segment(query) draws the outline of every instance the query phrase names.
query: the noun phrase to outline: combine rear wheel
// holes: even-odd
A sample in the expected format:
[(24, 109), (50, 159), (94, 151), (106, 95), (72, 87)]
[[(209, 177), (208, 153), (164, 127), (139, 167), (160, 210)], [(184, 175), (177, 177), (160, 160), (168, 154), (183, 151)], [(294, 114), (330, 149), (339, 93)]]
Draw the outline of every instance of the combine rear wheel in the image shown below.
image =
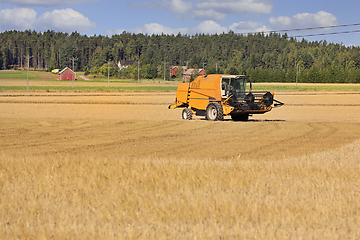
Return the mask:
[(182, 119), (187, 120), (191, 120), (192, 118), (193, 113), (192, 113), (191, 109), (187, 108), (184, 108), (182, 112)]
[(223, 112), (222, 105), (218, 102), (212, 102), (210, 103), (209, 103), (206, 109), (206, 116), (207, 120), (214, 121), (222, 121), (223, 119)]

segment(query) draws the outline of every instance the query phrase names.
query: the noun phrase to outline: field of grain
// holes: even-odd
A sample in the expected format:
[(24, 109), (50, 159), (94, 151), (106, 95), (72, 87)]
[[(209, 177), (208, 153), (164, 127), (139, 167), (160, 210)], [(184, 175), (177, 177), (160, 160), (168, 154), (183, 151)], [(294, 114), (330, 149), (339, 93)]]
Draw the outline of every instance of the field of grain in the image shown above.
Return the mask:
[(222, 122), (210, 122), (199, 116), (191, 121), (181, 121), (181, 109), (170, 110), (166, 107), (173, 102), (175, 93), (72, 93), (0, 92), (0, 239), (246, 239), (360, 239), (360, 92), (279, 92), (275, 98), (287, 104), (266, 114), (251, 117), (249, 122), (234, 122), (228, 117)]

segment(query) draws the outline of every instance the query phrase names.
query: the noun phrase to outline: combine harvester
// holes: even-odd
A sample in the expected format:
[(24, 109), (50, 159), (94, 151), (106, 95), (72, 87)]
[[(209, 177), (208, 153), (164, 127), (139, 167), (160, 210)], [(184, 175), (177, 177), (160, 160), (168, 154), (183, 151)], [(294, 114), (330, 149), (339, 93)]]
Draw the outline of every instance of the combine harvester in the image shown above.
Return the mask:
[(173, 109), (181, 107), (185, 109), (182, 112), (182, 118), (186, 120), (191, 120), (194, 114), (198, 116), (205, 116), (207, 120), (216, 121), (222, 121), (225, 116), (230, 116), (235, 121), (247, 121), (249, 116), (256, 114), (263, 114), (272, 110), (272, 108), (282, 106), (283, 103), (274, 99), (274, 93), (268, 92), (252, 92), (252, 85), (250, 82), (250, 91), (246, 93), (247, 76), (243, 75), (223, 75), (216, 74), (212, 75), (206, 75), (197, 77), (194, 81), (186, 83), (184, 82), (179, 84), (176, 95), (175, 103), (168, 107)]

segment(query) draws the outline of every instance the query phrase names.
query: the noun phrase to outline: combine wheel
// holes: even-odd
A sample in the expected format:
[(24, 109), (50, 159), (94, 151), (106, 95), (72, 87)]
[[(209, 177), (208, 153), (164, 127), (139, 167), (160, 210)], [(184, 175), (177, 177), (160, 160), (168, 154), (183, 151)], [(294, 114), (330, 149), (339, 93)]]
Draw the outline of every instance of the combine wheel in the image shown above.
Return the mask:
[(193, 113), (192, 113), (191, 109), (187, 108), (184, 108), (182, 112), (182, 119), (187, 120), (191, 120), (192, 118)]
[(231, 115), (232, 120), (235, 121), (248, 121), (249, 115), (247, 114), (242, 114), (240, 115)]
[(212, 121), (222, 121), (223, 119), (223, 112), (222, 105), (218, 102), (213, 102), (209, 103), (206, 109), (206, 119)]

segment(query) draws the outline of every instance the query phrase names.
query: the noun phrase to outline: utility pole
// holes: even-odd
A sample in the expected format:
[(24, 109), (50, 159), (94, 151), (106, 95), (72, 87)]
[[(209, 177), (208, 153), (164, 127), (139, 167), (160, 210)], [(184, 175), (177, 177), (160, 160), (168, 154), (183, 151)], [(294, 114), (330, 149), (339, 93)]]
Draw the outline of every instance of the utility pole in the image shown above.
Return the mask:
[(139, 69), (140, 61), (136, 61), (138, 62), (138, 86), (140, 82), (139, 73)]
[(74, 61), (79, 60), (76, 58), (69, 58), (73, 63), (73, 69), (72, 70), (74, 71), (75, 75), (72, 82), (72, 88), (74, 88), (74, 81), (76, 77), (76, 75), (74, 67)]
[(296, 65), (296, 87), (297, 89), (298, 77), (298, 62)]
[(27, 63), (28, 61), (27, 68), (27, 91), (29, 88), (29, 76), (28, 78), (29, 72), (29, 62), (30, 58), (31, 58), (33, 57), (28, 55), (23, 57), (27, 58)]
[(140, 64), (140, 49), (138, 49), (138, 86), (140, 82), (139, 72)]
[(296, 87), (297, 89), (298, 80), (301, 68), (301, 67), (297, 62), (296, 69)]
[(184, 61), (185, 64), (186, 62), (186, 68), (188, 68), (188, 65), (189, 61)]
[[(189, 61), (184, 61), (185, 64), (186, 62), (186, 67), (185, 71), (187, 71), (188, 67)], [(186, 81), (186, 79), (184, 75), (183, 76), (184, 81)]]
[[(23, 67), (23, 61), (22, 57), (20, 57), (21, 66), (21, 70)], [(22, 55), (23, 49), (21, 45), (21, 55), (20, 56), (23, 56), (23, 53)]]
[(109, 74), (109, 64), (113, 61), (107, 60), (109, 61), (104, 61), (108, 63), (108, 87), (110, 87)]
[(166, 67), (165, 67), (167, 62), (164, 62), (164, 85), (165, 83), (165, 78), (166, 80), (165, 76), (166, 72)]
[(74, 73), (75, 72), (74, 65), (74, 61), (77, 61), (79, 59), (75, 58), (69, 58), (72, 62), (73, 68)]

